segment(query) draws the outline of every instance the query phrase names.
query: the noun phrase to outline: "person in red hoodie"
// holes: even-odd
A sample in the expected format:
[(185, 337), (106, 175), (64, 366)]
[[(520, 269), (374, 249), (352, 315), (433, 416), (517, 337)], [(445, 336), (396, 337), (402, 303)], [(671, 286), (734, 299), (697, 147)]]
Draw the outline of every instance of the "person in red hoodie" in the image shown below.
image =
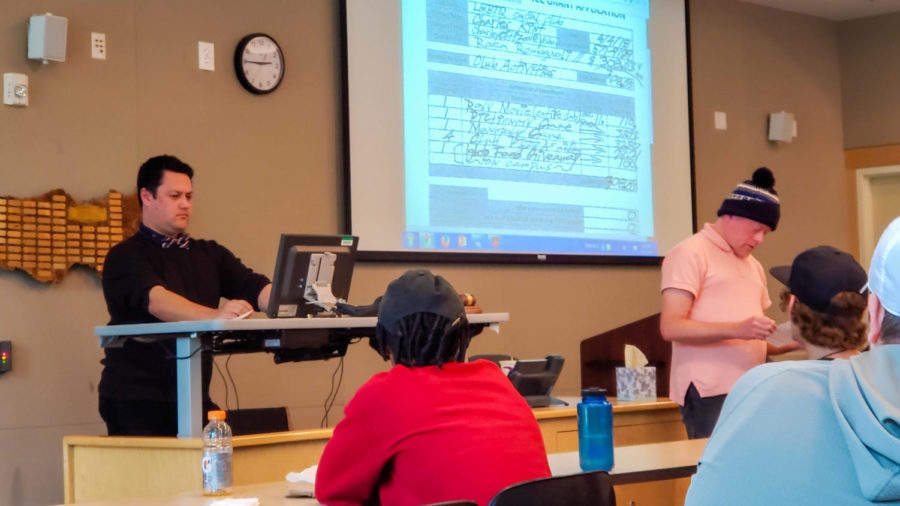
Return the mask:
[(445, 279), (426, 270), (411, 270), (390, 284), (380, 302), (376, 332), (369, 344), (386, 360), (391, 359), (395, 365), (387, 372), (376, 374), (359, 389), (345, 408), (345, 418), (338, 423), (318, 465), (315, 488), (316, 500), (325, 505), (381, 504), (394, 506), (415, 505), (455, 500), (470, 500), (486, 505), (499, 490), (521, 481), (551, 476), (540, 431), (531, 409), (495, 364), (484, 360), (465, 363), (465, 354), (472, 334), (457, 292)]

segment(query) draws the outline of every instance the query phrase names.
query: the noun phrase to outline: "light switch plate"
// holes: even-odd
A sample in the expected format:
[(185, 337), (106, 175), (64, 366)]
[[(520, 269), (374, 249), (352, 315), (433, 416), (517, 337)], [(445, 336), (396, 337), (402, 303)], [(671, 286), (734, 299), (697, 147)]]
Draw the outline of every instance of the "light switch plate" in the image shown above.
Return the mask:
[(727, 130), (727, 117), (725, 112), (715, 111), (714, 115), (715, 130)]
[(215, 71), (214, 45), (213, 43), (200, 41), (198, 44), (198, 67), (202, 70)]
[(3, 103), (7, 105), (18, 106), (28, 106), (30, 93), (28, 76), (24, 74), (12, 73), (3, 73)]

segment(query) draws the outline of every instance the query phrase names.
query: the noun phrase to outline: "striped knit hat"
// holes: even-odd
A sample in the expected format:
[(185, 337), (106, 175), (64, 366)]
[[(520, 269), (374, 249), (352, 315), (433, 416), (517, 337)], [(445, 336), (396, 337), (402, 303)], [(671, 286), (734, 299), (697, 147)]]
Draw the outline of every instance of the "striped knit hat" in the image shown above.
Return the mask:
[(740, 183), (724, 201), (718, 211), (717, 216), (730, 215), (743, 217), (767, 225), (774, 231), (777, 226), (780, 216), (780, 203), (777, 193), (774, 188), (775, 179), (771, 171), (765, 167), (760, 167), (755, 171), (751, 180)]

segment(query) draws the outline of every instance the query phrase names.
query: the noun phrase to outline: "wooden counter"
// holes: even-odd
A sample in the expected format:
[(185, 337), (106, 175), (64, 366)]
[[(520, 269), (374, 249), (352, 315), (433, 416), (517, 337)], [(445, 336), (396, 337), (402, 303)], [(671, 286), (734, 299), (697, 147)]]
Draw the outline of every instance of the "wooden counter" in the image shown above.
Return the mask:
[[(167, 496), (199, 490), (201, 484), (200, 463), (202, 451), (202, 440), (198, 438), (180, 439), (176, 438), (67, 436), (63, 438), (64, 466), (64, 499), (66, 503), (117, 500)], [(309, 430), (233, 437), (234, 486), (239, 486), (283, 480), (288, 471), (299, 471), (318, 462), (326, 443), (332, 434), (332, 429), (313, 429)], [(624, 446), (686, 439), (677, 405), (667, 399), (660, 399), (655, 402), (617, 402), (613, 400), (615, 446)], [(535, 409), (534, 413), (542, 432), (547, 453), (577, 451), (576, 398), (569, 398), (570, 405)]]
[[(619, 447), (615, 449), (615, 467), (610, 473), (616, 486), (617, 504), (631, 504), (620, 495), (622, 484), (640, 484), (677, 477), (687, 477), (694, 473), (707, 440), (702, 439)], [(255, 497), (264, 505), (271, 506), (276, 505), (295, 506), (320, 504), (313, 498), (285, 498), (287, 490), (312, 490), (312, 484), (290, 484), (284, 481), (235, 486), (230, 497), (239, 498)], [(89, 506), (159, 506), (164, 505), (187, 506), (206, 506), (216, 498), (203, 497), (199, 491), (191, 491), (164, 497), (89, 503)], [(549, 465), (554, 476), (576, 473), (580, 472), (577, 453), (549, 454)], [(635, 505), (657, 504), (656, 498), (649, 502), (636, 502)]]
[[(67, 436), (63, 438), (64, 463), (64, 499), (66, 503), (164, 496), (198, 489), (202, 481), (199, 464), (202, 457), (202, 438)], [(327, 442), (332, 434), (332, 429), (314, 429), (310, 430), (240, 436), (233, 437), (234, 486), (282, 480), (289, 471), (298, 471), (317, 463)]]
[[(659, 398), (655, 401), (619, 401), (614, 398), (609, 398), (613, 406), (614, 445), (618, 447), (687, 439), (678, 405), (669, 399)], [(542, 432), (547, 453), (557, 453), (577, 451), (578, 447), (576, 406), (580, 398), (562, 398), (570, 406), (556, 406), (545, 408), (535, 408), (534, 412)]]

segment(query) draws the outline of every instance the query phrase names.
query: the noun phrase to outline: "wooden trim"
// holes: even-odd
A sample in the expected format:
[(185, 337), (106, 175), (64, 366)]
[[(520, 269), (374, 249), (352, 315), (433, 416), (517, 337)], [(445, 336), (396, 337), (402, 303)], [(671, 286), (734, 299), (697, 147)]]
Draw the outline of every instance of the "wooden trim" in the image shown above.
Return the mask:
[(332, 427), (325, 429), (315, 429), (274, 433), (257, 434), (241, 436), (235, 436), (233, 439), (233, 446), (238, 447), (264, 445), (316, 440), (327, 440), (331, 438), (333, 431)]
[(74, 454), (74, 447), (69, 444), (65, 441), (63, 441), (63, 470), (64, 492), (64, 504), (70, 504), (74, 502)]
[[(613, 414), (626, 413), (645, 411), (656, 411), (670, 409), (677, 409), (678, 405), (669, 399), (660, 397), (653, 400), (631, 401), (619, 401), (614, 397), (610, 397), (609, 400), (612, 405), (613, 410)], [(533, 411), (537, 420), (545, 420), (557, 418), (564, 418), (576, 416), (576, 406), (581, 399), (578, 397), (563, 397), (562, 400), (568, 402), (569, 406), (554, 406), (542, 408), (534, 408)]]
[(856, 170), (856, 169), (900, 164), (900, 144), (889, 145), (848, 149), (844, 150), (845, 158), (845, 167), (849, 170)]
[(121, 437), (99, 436), (63, 436), (63, 443), (65, 448), (76, 446), (111, 447), (132, 448), (143, 448), (147, 447), (156, 448), (202, 448), (203, 442), (201, 438), (182, 438), (160, 437)]

